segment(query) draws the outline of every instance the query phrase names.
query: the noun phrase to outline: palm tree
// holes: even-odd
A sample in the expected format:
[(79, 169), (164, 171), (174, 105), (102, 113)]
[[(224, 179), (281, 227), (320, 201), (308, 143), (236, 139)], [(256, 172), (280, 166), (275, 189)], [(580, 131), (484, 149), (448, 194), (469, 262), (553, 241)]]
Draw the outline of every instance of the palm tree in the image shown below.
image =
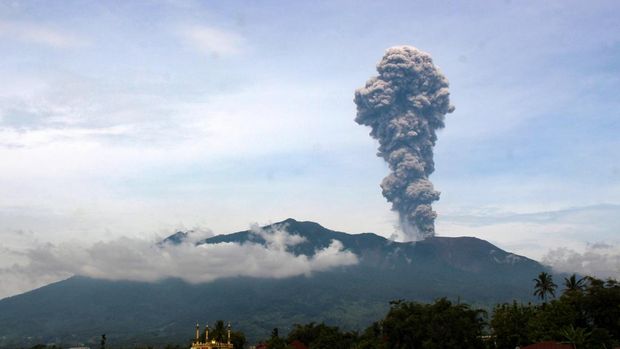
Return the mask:
[(564, 281), (565, 289), (564, 287), (564, 292), (571, 292), (582, 291), (584, 288), (585, 279), (583, 278), (577, 279), (576, 274), (572, 274), (569, 278), (565, 278)]
[(588, 342), (591, 335), (591, 332), (583, 328), (576, 328), (571, 324), (570, 327), (566, 327), (562, 329), (561, 333), (573, 346), (573, 348), (578, 349), (584, 348)]
[(532, 279), (535, 283), (535, 287), (534, 295), (539, 297), (545, 303), (549, 294), (555, 298), (555, 290), (558, 286), (552, 281), (552, 275), (545, 272), (541, 272), (536, 279)]

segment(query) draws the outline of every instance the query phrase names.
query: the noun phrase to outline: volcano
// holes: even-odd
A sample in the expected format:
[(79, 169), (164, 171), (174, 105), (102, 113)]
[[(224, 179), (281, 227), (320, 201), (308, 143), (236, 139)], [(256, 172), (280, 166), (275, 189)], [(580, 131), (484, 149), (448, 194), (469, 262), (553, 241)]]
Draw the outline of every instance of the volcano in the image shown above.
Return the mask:
[[(235, 329), (244, 332), (250, 341), (268, 337), (274, 327), (285, 333), (296, 323), (322, 322), (348, 329), (361, 329), (385, 315), (391, 300), (403, 299), (427, 302), (440, 297), (463, 301), (484, 308), (505, 301), (532, 301), (532, 279), (542, 271), (550, 271), (534, 260), (508, 252), (486, 241), (472, 237), (432, 237), (416, 242), (395, 242), (372, 233), (352, 234), (330, 230), (314, 222), (289, 219), (262, 228), (267, 229), (281, 229), (304, 238), (301, 243), (288, 247), (293, 254), (310, 256), (329, 245), (332, 240), (338, 240), (344, 248), (358, 255), (359, 263), (305, 275), (279, 279), (247, 277), (226, 278), (199, 284), (191, 284), (178, 279), (167, 279), (156, 282), (110, 281), (77, 276), (22, 294), (0, 300), (0, 348), (27, 347), (38, 343), (68, 345), (97, 343), (104, 332), (110, 346), (184, 344), (191, 340), (196, 321), (212, 323), (219, 319), (231, 321)], [(240, 243), (266, 243), (249, 230), (211, 237), (195, 244)], [(175, 244), (183, 242), (189, 235), (185, 232), (178, 232), (161, 242)]]

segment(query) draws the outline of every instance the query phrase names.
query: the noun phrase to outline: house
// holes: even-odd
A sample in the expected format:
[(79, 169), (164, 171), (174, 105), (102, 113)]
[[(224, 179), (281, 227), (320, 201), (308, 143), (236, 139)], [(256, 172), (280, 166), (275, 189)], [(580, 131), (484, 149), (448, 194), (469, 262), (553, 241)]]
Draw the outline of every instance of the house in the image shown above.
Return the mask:
[(308, 349), (308, 348), (305, 344), (298, 340), (294, 340), (294, 341), (290, 343), (290, 347), (291, 346), (296, 349)]
[[(298, 340), (294, 340), (294, 341), (289, 344), (289, 345), (295, 349), (308, 349), (308, 347), (300, 341)], [(259, 344), (253, 347), (249, 347), (252, 349), (266, 349), (267, 347), (268, 346), (264, 343), (259, 343)]]
[(545, 342), (541, 342), (522, 347), (519, 349), (574, 349), (574, 346), (571, 344), (563, 343), (559, 343), (551, 341), (547, 341)]

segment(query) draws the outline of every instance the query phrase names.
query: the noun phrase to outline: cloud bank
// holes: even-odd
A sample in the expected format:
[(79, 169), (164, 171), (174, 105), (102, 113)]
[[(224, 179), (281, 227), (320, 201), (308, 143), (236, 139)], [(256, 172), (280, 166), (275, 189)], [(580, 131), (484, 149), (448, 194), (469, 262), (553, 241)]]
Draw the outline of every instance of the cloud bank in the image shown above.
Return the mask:
[(597, 277), (605, 279), (611, 277), (611, 278), (620, 279), (620, 246), (616, 246), (604, 243), (588, 244), (583, 252), (579, 252), (575, 250), (563, 247), (551, 250), (543, 258), (543, 263), (549, 265), (555, 270), (560, 272), (575, 273)]
[(354, 253), (345, 250), (339, 241), (333, 240), (329, 246), (316, 252), (313, 256), (295, 255), (287, 251), (287, 247), (293, 246), (305, 241), (303, 237), (292, 235), (283, 230), (263, 230), (254, 226), (251, 232), (267, 241), (264, 245), (252, 242), (240, 243), (195, 244), (196, 238), (191, 237), (178, 244), (169, 243), (159, 244), (146, 240), (125, 237), (106, 242), (98, 242), (88, 246), (74, 243), (42, 244), (20, 254), (25, 263), (16, 263), (8, 267), (0, 268), (0, 277), (3, 281), (0, 287), (0, 297), (8, 296), (16, 293), (75, 275), (111, 280), (126, 280), (152, 282), (168, 278), (180, 278), (191, 283), (209, 282), (220, 278), (233, 277), (283, 278), (301, 275), (310, 275), (314, 272), (324, 271), (335, 267), (353, 265), (359, 261)]

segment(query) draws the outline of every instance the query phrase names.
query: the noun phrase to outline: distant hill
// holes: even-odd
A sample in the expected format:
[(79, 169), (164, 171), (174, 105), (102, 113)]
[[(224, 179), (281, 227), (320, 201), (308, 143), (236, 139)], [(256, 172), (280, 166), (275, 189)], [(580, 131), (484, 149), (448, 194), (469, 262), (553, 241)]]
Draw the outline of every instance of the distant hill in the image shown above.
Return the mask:
[[(192, 338), (196, 321), (213, 323), (217, 319), (230, 320), (235, 328), (244, 331), (251, 341), (269, 336), (272, 328), (277, 327), (284, 333), (295, 323), (323, 321), (349, 329), (360, 329), (384, 315), (390, 300), (400, 299), (428, 301), (444, 296), (483, 306), (514, 300), (531, 301), (532, 279), (540, 272), (549, 270), (536, 261), (507, 252), (483, 240), (471, 237), (435, 237), (412, 243), (394, 242), (372, 233), (350, 234), (329, 230), (316, 223), (289, 219), (263, 228), (268, 229), (276, 227), (304, 237), (305, 241), (289, 248), (292, 253), (309, 255), (337, 240), (359, 257), (359, 264), (301, 276), (279, 279), (241, 277), (221, 279), (203, 284), (190, 284), (173, 278), (154, 283), (99, 280), (76, 276), (20, 295), (0, 300), (0, 347), (27, 347), (39, 343), (75, 344), (81, 343), (94, 345), (105, 332), (110, 346), (142, 344), (161, 345), (168, 343), (185, 343)], [(236, 233), (211, 237), (196, 244), (229, 242), (244, 243), (248, 242), (265, 243), (260, 237), (247, 230)], [(162, 243), (180, 243), (189, 236), (183, 232), (179, 232), (165, 239)]]

